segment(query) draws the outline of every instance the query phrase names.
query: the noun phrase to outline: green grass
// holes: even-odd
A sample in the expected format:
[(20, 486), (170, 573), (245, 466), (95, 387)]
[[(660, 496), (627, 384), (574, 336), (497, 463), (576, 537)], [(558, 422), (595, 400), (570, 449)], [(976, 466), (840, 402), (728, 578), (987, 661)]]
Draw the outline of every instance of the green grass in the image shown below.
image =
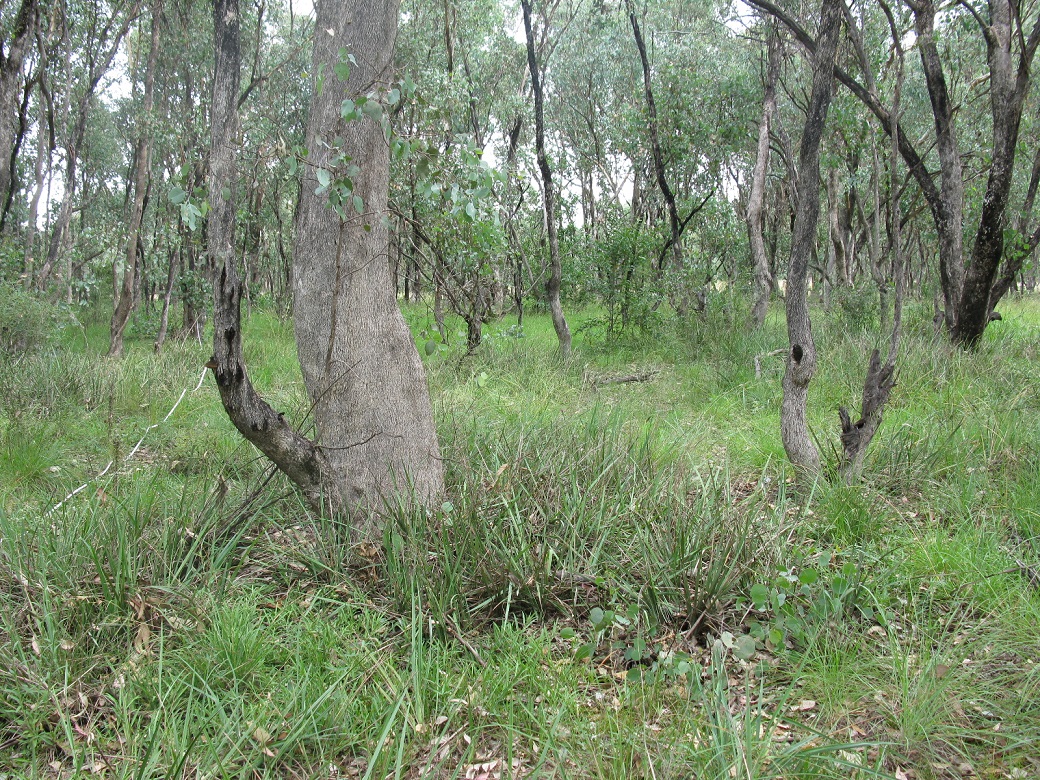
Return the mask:
[[(976, 353), (962, 353), (933, 338), (927, 309), (910, 306), (898, 384), (860, 484), (796, 490), (778, 438), (782, 358), (757, 358), (785, 345), (782, 319), (773, 314), (763, 332), (748, 332), (728, 301), (687, 324), (665, 323), (657, 335), (610, 343), (582, 325), (598, 312), (572, 313), (576, 356), (562, 365), (547, 316), (529, 313), (521, 339), (506, 319), (486, 326), (487, 343), (467, 358), (458, 322), (449, 321), (449, 347), (425, 359), (447, 471), (449, 504), (436, 513), (395, 513), (380, 549), (349, 549), (346, 529), (309, 511), (226, 420), (208, 375), (196, 391), (209, 346), (173, 343), (158, 357), (142, 333), (119, 363), (104, 359), (107, 318), (86, 316), (36, 354), (7, 360), (0, 389), (0, 777), (65, 778), (500, 777), (618, 778), (911, 777), (1027, 777), (1036, 774), (1040, 723), (1040, 386), (1040, 300), (1010, 301)], [(856, 405), (867, 355), (879, 338), (850, 307), (814, 322), (822, 360), (810, 394), (810, 424), (830, 460), (837, 445), (837, 407)], [(275, 407), (303, 425), (307, 407), (289, 324), (256, 309), (244, 337), (253, 381)], [(427, 309), (405, 310), (418, 339), (432, 326)], [(646, 382), (604, 385), (599, 379), (656, 370)]]

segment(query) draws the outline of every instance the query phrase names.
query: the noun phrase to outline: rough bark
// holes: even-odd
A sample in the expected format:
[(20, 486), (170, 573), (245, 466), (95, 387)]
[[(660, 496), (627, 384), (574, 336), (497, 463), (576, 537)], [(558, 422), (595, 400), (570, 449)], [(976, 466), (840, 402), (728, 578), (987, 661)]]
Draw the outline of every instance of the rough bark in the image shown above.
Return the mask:
[(819, 149), (831, 100), (835, 60), (842, 16), (841, 0), (822, 0), (820, 34), (815, 46), (812, 89), (799, 154), (798, 200), (786, 291), (787, 328), (790, 347), (783, 382), (783, 397), (781, 411), (781, 436), (787, 455), (802, 478), (814, 479), (820, 471), (820, 455), (810, 433), (806, 417), (808, 389), (816, 367), (816, 351), (812, 334), (807, 295), (808, 264), (814, 250), (819, 213)]
[(769, 161), (771, 119), (776, 110), (775, 88), (779, 75), (780, 56), (777, 25), (775, 21), (769, 23), (767, 42), (768, 61), (764, 86), (762, 117), (759, 125), (756, 161), (752, 176), (752, 184), (747, 207), (747, 220), (753, 267), (755, 298), (751, 313), (752, 320), (758, 329), (764, 325), (771, 293), (771, 272), (764, 239), (764, 204)]
[(940, 276), (945, 308), (946, 327), (952, 332), (956, 328), (957, 306), (963, 283), (963, 244), (962, 231), (963, 209), (963, 173), (954, 125), (954, 112), (937, 46), (935, 26), (935, 7), (932, 0), (908, 3), (914, 12), (917, 41), (933, 115), (940, 166), (940, 206), (935, 223), (939, 240)]
[[(340, 503), (339, 510), (352, 516), (358, 536), (367, 538), (378, 530), (378, 514), (392, 500), (414, 501), (429, 506), (443, 493), (443, 472), (423, 365), (397, 303), (389, 275), (387, 217), (389, 181), (389, 147), (380, 123), (364, 118), (346, 123), (341, 119), (341, 103), (386, 85), (391, 74), (398, 15), (398, 0), (326, 0), (317, 6), (317, 27), (312, 70), (328, 74), (323, 87), (312, 99), (307, 128), (308, 169), (297, 214), (294, 254), (294, 327), (304, 381), (313, 404), (319, 449), (330, 465)], [(353, 193), (363, 200), (363, 213), (341, 218), (328, 204), (326, 195), (318, 195), (317, 168), (335, 169), (333, 143), (342, 138), (340, 150), (361, 169), (353, 179)], [(343, 48), (358, 59), (345, 83), (334, 77), (333, 70)]]
[[(632, 0), (626, 0), (626, 5), (641, 64), (653, 163), (656, 180), (666, 205), (669, 220), (670, 236), (670, 246), (674, 269), (682, 269), (681, 234), (680, 222), (674, 194), (667, 179), (659, 135), (657, 110), (652, 88), (650, 67), (645, 45)], [(658, 263), (659, 270), (663, 270), (663, 252)]]
[[(842, 457), (839, 469), (845, 484), (851, 484), (861, 476), (867, 450), (881, 424), (883, 413), (895, 384), (895, 370), (901, 337), (902, 306), (905, 289), (905, 274), (902, 250), (898, 171), (899, 148), (897, 139), (892, 138), (889, 152), (889, 209), (893, 275), (895, 279), (893, 322), (888, 352), (882, 365), (879, 349), (874, 349), (869, 360), (862, 396), (860, 418), (854, 424), (845, 406), (838, 409), (841, 426)], [(900, 105), (904, 74), (904, 54), (889, 7), (881, 3), (892, 27), (896, 53), (896, 76), (891, 114), (896, 123), (900, 115)], [(875, 190), (875, 204), (880, 212), (880, 198)], [(875, 169), (879, 168), (875, 152)]]
[(528, 63), (534, 97), (536, 156), (543, 184), (542, 188), (546, 227), (550, 253), (550, 267), (546, 287), (552, 319), (559, 343), (562, 357), (566, 361), (570, 355), (572, 337), (562, 307), (560, 296), (562, 281), (562, 267), (560, 257), (556, 215), (556, 196), (552, 178), (552, 173), (545, 150), (544, 129), (543, 92), (537, 58), (532, 25), (530, 0), (521, 0), (525, 29)]
[(159, 16), (161, 12), (161, 0), (156, 0), (152, 7), (149, 51), (145, 71), (142, 101), (142, 113), (138, 120), (138, 137), (135, 143), (134, 158), (136, 162), (135, 180), (133, 184), (134, 196), (128, 227), (124, 268), (120, 292), (115, 301), (110, 330), (109, 356), (118, 357), (123, 355), (125, 329), (128, 324), (136, 302), (135, 288), (138, 281), (138, 269), (141, 259), (138, 252), (138, 247), (151, 171), (151, 155), (152, 113), (154, 101), (154, 81), (159, 39)]
[[(1004, 251), (1004, 233), (1007, 226), (1007, 208), (1012, 184), (1016, 151), (1023, 108), (1030, 89), (1030, 70), (1040, 38), (1040, 17), (1036, 20), (1028, 38), (1024, 38), (1019, 8), (1008, 0), (989, 0), (990, 19), (988, 24), (976, 16), (983, 29), (987, 46), (993, 137), (992, 158), (970, 262), (965, 272), (953, 335), (956, 342), (969, 347), (977, 344), (990, 320), (991, 292)], [(1012, 52), (1017, 38), (1020, 50), (1017, 65), (1013, 60)]]
[(301, 490), (313, 508), (321, 509), (336, 505), (338, 497), (329, 476), (332, 472), (323, 453), (311, 442), (299, 434), (257, 394), (250, 382), (243, 359), (240, 317), (241, 285), (236, 266), (234, 237), (236, 212), (235, 197), (236, 174), (234, 165), (238, 127), (238, 101), (240, 56), (238, 0), (216, 0), (214, 7), (215, 64), (211, 114), (211, 148), (209, 158), (209, 189), (211, 209), (207, 223), (207, 252), (218, 273), (215, 281), (214, 354), (209, 365), (213, 370), (224, 408), (237, 429), (275, 463)]
[(0, 203), (6, 203), (9, 198), (13, 184), (13, 158), (10, 151), (14, 146), (18, 116), (18, 96), (23, 81), (22, 69), (25, 57), (31, 44), (38, 13), (38, 0), (22, 0), (15, 18), (6, 52), (0, 46)]

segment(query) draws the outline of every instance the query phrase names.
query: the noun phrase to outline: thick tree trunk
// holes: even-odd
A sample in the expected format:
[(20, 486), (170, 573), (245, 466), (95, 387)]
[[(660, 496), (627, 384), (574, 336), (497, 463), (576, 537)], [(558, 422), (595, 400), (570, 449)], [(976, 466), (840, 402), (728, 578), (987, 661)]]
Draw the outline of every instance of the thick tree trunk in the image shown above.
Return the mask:
[(551, 171), (545, 150), (544, 127), (543, 93), (536, 53), (532, 25), (530, 0), (521, 0), (527, 46), (527, 55), (534, 96), (536, 131), (536, 150), (538, 165), (541, 174), (546, 227), (550, 253), (549, 277), (546, 283), (546, 287), (552, 319), (559, 343), (562, 357), (566, 361), (570, 356), (572, 337), (562, 307), (560, 296), (562, 281), (562, 270), (557, 229), (556, 198)]
[[(323, 90), (313, 96), (307, 127), (308, 170), (297, 215), (294, 257), (294, 322), (298, 351), (306, 387), (313, 403), (320, 450), (329, 463), (342, 511), (354, 515), (359, 536), (370, 537), (379, 528), (372, 515), (384, 509), (387, 501), (415, 499), (421, 505), (431, 506), (443, 491), (443, 471), (423, 365), (397, 303), (389, 277), (386, 217), (389, 185), (389, 148), (380, 123), (366, 118), (345, 123), (340, 116), (342, 102), (386, 85), (391, 77), (398, 16), (398, 0), (326, 0), (317, 6), (317, 30), (313, 56), (314, 71), (328, 73)], [(353, 179), (353, 194), (363, 200), (363, 213), (340, 218), (317, 189), (316, 168), (335, 169), (333, 158), (340, 151), (361, 168)], [(332, 75), (342, 49), (357, 55), (346, 83)], [(339, 151), (328, 148), (337, 138), (344, 139)]]
[(154, 101), (154, 80), (158, 49), (159, 17), (162, 11), (161, 0), (155, 0), (152, 7), (149, 52), (145, 71), (142, 110), (142, 116), (139, 120), (138, 137), (135, 146), (136, 173), (134, 183), (134, 198), (128, 227), (123, 278), (120, 292), (115, 301), (110, 330), (110, 344), (108, 355), (114, 357), (122, 356), (125, 329), (135, 308), (138, 279), (137, 270), (143, 259), (139, 257), (138, 248), (150, 175), (152, 121), (151, 117)]
[(815, 49), (812, 90), (799, 155), (798, 201), (788, 274), (786, 298), (787, 327), (790, 346), (783, 383), (783, 397), (781, 411), (781, 434), (786, 453), (802, 478), (814, 479), (820, 471), (820, 456), (809, 430), (806, 416), (808, 388), (816, 368), (816, 351), (811, 329), (807, 293), (808, 266), (815, 244), (819, 212), (819, 149), (831, 100), (835, 61), (842, 16), (841, 0), (822, 0), (820, 34)]
[(762, 117), (758, 131), (757, 153), (747, 211), (747, 220), (754, 278), (754, 300), (751, 315), (755, 327), (760, 328), (764, 325), (771, 293), (772, 280), (769, 261), (764, 238), (764, 207), (770, 148), (770, 126), (776, 107), (775, 89), (779, 74), (780, 56), (777, 23), (771, 20), (767, 40), (768, 62), (764, 87)]
[(18, 114), (18, 97), (22, 84), (22, 66), (33, 36), (38, 10), (37, 0), (22, 0), (15, 18), (7, 51), (0, 50), (0, 203), (7, 203), (13, 184), (13, 160), (11, 151), (14, 147)]

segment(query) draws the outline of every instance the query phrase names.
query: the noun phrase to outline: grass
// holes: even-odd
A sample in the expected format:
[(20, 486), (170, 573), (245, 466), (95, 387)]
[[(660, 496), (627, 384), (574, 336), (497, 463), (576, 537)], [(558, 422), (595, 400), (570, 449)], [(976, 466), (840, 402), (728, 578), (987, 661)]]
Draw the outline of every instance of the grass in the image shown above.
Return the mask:
[[(860, 485), (795, 490), (778, 440), (781, 360), (762, 356), (784, 345), (782, 322), (774, 316), (761, 333), (746, 332), (728, 303), (687, 324), (666, 323), (655, 337), (608, 343), (580, 325), (597, 313), (574, 314), (575, 360), (559, 363), (548, 317), (528, 314), (522, 339), (506, 320), (486, 326), (487, 342), (470, 358), (450, 323), (451, 346), (426, 359), (449, 485), (448, 503), (436, 513), (395, 513), (380, 548), (349, 549), (335, 520), (310, 516), (286, 482), (234, 433), (203, 370), (206, 346), (174, 343), (155, 357), (146, 333), (130, 340), (124, 361), (105, 360), (107, 319), (100, 312), (35, 353), (9, 360), (0, 387), (0, 777), (54, 778), (511, 777), (607, 778), (1028, 777), (1040, 772), (1040, 513), (1039, 300), (1010, 302), (977, 353), (963, 354), (931, 336), (929, 311), (910, 307), (898, 385)], [(879, 338), (846, 310), (815, 322), (822, 363), (810, 393), (810, 422), (825, 452), (837, 445), (837, 406), (855, 404), (867, 353)], [(289, 325), (258, 309), (248, 324), (245, 342), (253, 380), (272, 404), (299, 423), (307, 408)], [(646, 382), (604, 385), (599, 379), (656, 370)], [(405, 314), (417, 334), (430, 326), (428, 311), (411, 307)]]

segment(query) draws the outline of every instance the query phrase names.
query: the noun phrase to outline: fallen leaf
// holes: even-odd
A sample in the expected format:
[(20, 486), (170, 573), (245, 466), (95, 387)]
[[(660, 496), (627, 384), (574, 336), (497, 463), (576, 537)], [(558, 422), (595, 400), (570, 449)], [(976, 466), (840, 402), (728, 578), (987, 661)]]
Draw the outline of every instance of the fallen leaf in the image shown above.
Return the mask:
[(793, 712), (803, 712), (813, 710), (816, 706), (816, 701), (806, 699), (800, 701), (798, 704), (794, 705), (789, 709)]

